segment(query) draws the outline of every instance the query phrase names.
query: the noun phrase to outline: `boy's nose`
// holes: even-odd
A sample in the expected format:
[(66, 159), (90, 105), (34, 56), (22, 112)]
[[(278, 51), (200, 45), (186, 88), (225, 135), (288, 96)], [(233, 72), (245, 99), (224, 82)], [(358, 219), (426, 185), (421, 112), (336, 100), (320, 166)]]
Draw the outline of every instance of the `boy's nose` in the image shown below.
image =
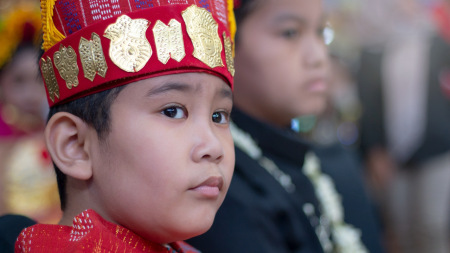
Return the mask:
[(328, 51), (326, 45), (323, 43), (322, 38), (311, 37), (306, 44), (307, 46), (306, 45), (307, 50), (305, 50), (304, 60), (304, 64), (308, 67), (313, 69), (318, 68), (324, 67), (327, 60), (328, 55)]
[(195, 162), (200, 162), (204, 160), (217, 163), (222, 160), (224, 152), (221, 140), (218, 137), (211, 127), (203, 128), (198, 129), (195, 138), (195, 144), (192, 151), (192, 157)]

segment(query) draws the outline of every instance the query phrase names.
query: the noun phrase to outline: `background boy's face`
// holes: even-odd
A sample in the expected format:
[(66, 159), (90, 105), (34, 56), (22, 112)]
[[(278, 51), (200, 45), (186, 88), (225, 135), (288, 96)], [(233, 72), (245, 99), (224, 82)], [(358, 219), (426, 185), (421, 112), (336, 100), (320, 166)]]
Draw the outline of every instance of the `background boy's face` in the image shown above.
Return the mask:
[(41, 117), (43, 117), (44, 111), (46, 104), (45, 89), (42, 80), (39, 76), (39, 71), (37, 62), (38, 54), (37, 50), (26, 48), (15, 55), (13, 61), (5, 67), (0, 76), (0, 98), (2, 103), (12, 105), (19, 109), (21, 113), (25, 113)]
[(234, 150), (228, 122), (232, 105), (231, 88), (221, 79), (212, 75), (201, 73), (185, 73), (151, 78), (128, 85), (118, 96), (111, 107), (111, 130), (105, 141), (99, 141), (93, 145), (93, 177), (92, 190), (98, 202), (96, 211), (107, 219), (131, 229), (136, 233), (153, 241), (163, 243), (186, 239), (205, 232), (211, 226), (216, 213), (224, 198), (230, 183), (234, 166)]
[(267, 0), (260, 3), (238, 27), (239, 34), (236, 49), (235, 104), (240, 108), (258, 118), (271, 123), (285, 126), (289, 124), (292, 118), (306, 114), (313, 114), (321, 112), (325, 105), (327, 85), (325, 81), (325, 77), (327, 62), (327, 50), (321, 34), (325, 24), (323, 17), (321, 1), (303, 0)]

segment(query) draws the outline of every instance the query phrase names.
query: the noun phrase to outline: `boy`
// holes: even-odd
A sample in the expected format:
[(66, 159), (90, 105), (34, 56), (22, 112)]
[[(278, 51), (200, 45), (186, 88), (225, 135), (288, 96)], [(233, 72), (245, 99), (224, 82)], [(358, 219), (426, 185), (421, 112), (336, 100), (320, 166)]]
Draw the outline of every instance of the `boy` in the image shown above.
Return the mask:
[(229, 31), (228, 9), (233, 7), (224, 1), (119, 1), (115, 0), (105, 1), (100, 5), (87, 0), (74, 2), (67, 0), (41, 1), (45, 52), (39, 64), (47, 90), (48, 101), (51, 108), (45, 132), (47, 145), (56, 169), (62, 205), (64, 213), (59, 225), (37, 225), (24, 230), (16, 242), (16, 252), (42, 251), (69, 252), (190, 252), (195, 250), (180, 241), (204, 233), (211, 226), (216, 212), (224, 198), (231, 179), (234, 163), (233, 143), (228, 124), (232, 103), (231, 91), (233, 74), (231, 41), (232, 35)]
[(372, 213), (354, 159), (340, 148), (335, 148), (330, 151), (319, 149), (301, 138), (290, 129), (291, 119), (303, 115), (318, 115), (325, 109), (328, 87), (327, 78), (328, 58), (327, 49), (322, 36), (325, 24), (322, 1), (300, 0), (242, 0), (236, 2), (236, 18), (238, 30), (236, 38), (236, 68), (234, 100), (236, 106), (233, 111), (231, 127), (236, 147), (236, 166), (229, 192), (210, 231), (188, 242), (204, 252), (224, 253), (231, 252), (285, 253), (312, 252), (335, 252), (348, 253), (383, 252)]

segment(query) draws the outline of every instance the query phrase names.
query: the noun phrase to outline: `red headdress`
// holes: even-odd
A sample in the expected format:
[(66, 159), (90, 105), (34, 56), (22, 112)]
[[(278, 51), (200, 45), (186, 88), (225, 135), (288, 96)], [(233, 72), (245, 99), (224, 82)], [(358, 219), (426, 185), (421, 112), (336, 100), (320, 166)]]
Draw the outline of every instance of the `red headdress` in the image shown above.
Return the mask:
[(40, 67), (47, 91), (49, 106), (64, 103), (91, 94), (139, 80), (162, 75), (190, 72), (206, 72), (220, 77), (232, 87), (234, 71), (233, 60), (233, 40), (235, 29), (233, 10), (233, 0), (41, 0), (42, 17), (43, 21), (44, 54), (40, 62)]

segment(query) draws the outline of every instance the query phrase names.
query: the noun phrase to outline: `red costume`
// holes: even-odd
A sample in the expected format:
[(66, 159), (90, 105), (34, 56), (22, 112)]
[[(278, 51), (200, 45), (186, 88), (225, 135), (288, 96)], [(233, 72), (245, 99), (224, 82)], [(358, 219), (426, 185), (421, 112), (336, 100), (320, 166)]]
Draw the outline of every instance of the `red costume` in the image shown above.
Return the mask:
[(86, 210), (74, 218), (72, 226), (54, 225), (40, 224), (24, 229), (16, 241), (15, 252), (40, 252), (44, 253), (53, 252), (125, 252), (140, 252), (163, 253), (196, 253), (200, 252), (183, 242), (175, 242), (166, 246), (150, 242), (121, 226), (112, 223), (105, 220), (92, 210)]

